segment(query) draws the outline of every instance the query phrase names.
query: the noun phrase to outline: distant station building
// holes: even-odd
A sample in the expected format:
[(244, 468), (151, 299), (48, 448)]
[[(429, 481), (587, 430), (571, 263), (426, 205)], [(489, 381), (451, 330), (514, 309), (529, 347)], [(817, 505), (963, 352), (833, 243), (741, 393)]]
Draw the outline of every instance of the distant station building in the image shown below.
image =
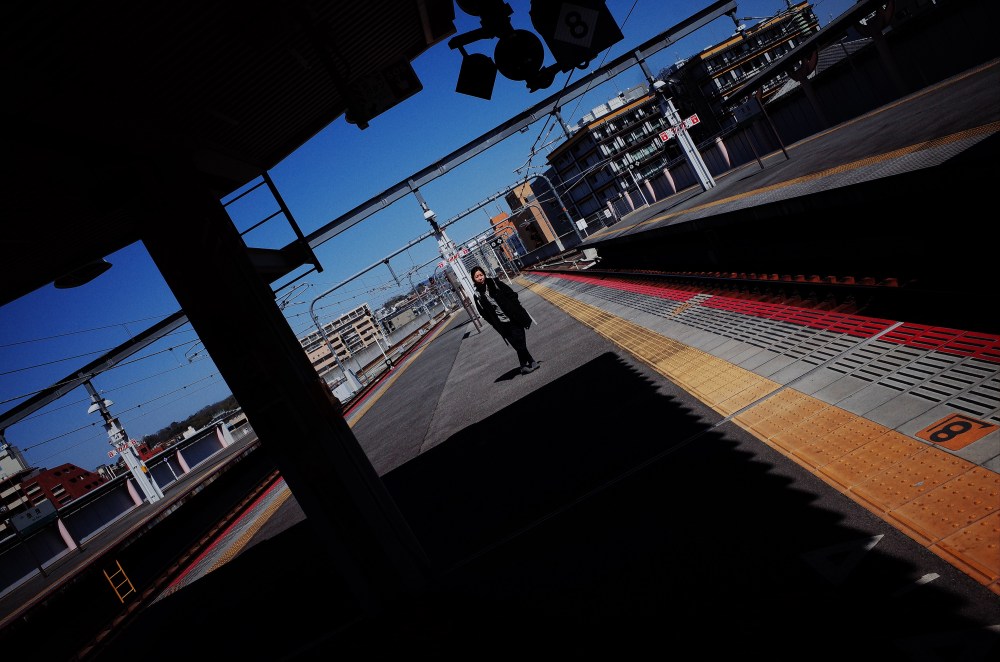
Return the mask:
[[(384, 340), (384, 335), (370, 306), (366, 303), (323, 325), (323, 333), (319, 329), (298, 339), (318, 375), (323, 376), (337, 368), (337, 359), (343, 361), (366, 348)], [(329, 340), (329, 347), (324, 336), (324, 332)], [(331, 354), (330, 345), (336, 354)]]

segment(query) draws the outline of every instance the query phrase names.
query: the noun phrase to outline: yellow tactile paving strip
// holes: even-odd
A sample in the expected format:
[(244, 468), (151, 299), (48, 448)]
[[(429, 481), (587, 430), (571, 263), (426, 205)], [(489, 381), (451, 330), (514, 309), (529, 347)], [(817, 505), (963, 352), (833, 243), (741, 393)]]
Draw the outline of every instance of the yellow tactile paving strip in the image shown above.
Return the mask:
[(538, 283), (523, 281), (523, 285), (620, 347), (737, 424), (990, 589), (1000, 596), (1000, 475), (920, 441), (748, 371), (733, 364), (584, 303)]
[(223, 566), (238, 555), (270, 518), (285, 502), (292, 494), (282, 478), (277, 483), (270, 489), (245, 513), (238, 520), (203, 556), (194, 562), (182, 576), (178, 578), (156, 597), (157, 601), (183, 588), (193, 582)]
[(226, 546), (224, 550), (211, 565), (206, 574), (215, 570), (237, 556), (257, 532), (291, 495), (290, 489), (282, 481), (280, 488), (276, 493), (273, 500), (269, 502), (264, 511), (249, 521), (246, 527), (233, 542)]

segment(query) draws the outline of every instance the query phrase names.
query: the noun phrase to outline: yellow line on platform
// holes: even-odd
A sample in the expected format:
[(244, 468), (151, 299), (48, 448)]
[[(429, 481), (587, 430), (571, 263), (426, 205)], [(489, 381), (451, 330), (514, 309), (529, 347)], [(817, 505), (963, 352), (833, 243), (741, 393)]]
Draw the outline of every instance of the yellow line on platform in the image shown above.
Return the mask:
[(422, 339), (421, 346), (402, 362), (394, 366), (392, 374), (382, 383), (378, 385), (374, 392), (368, 395), (366, 401), (359, 407), (350, 413), (346, 418), (348, 425), (353, 428), (354, 423), (361, 419), (375, 403), (380, 399), (382, 395), (401, 375), (407, 366), (423, 352), (437, 336), (444, 332), (455, 313), (450, 313), (446, 319), (439, 323), (431, 333), (430, 337)]
[(290, 490), (282, 479), (281, 485), (273, 499), (262, 512), (254, 516), (250, 524), (233, 543), (227, 546), (223, 553), (219, 555), (206, 572), (207, 574), (215, 570), (237, 556), (244, 547), (291, 495)]
[(990, 589), (1000, 596), (1000, 475), (913, 438), (791, 388), (570, 297), (538, 283), (525, 284), (531, 290), (647, 365), (750, 433)]

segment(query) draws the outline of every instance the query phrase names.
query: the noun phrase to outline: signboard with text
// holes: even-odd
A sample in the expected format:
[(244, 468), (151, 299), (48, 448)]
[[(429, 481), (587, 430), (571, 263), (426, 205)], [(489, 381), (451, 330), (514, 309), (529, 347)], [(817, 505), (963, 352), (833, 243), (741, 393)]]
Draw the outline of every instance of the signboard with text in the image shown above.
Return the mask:
[(112, 458), (119, 453), (124, 451), (127, 447), (135, 447), (139, 445), (139, 442), (133, 439), (127, 443), (123, 442), (114, 443), (115, 449), (109, 450), (107, 454), (108, 458)]
[[(675, 137), (680, 127), (680, 125), (669, 128), (659, 134), (659, 138), (664, 142)], [(696, 113), (686, 119), (681, 123), (685, 129), (689, 129), (697, 124), (701, 121)]]
[(437, 266), (441, 268), (445, 267), (448, 263), (456, 260), (462, 257), (469, 255), (470, 252), (468, 248), (463, 246), (445, 260), (440, 261)]
[(57, 514), (55, 506), (47, 499), (30, 508), (11, 517), (11, 522), (20, 533), (25, 534), (55, 519)]

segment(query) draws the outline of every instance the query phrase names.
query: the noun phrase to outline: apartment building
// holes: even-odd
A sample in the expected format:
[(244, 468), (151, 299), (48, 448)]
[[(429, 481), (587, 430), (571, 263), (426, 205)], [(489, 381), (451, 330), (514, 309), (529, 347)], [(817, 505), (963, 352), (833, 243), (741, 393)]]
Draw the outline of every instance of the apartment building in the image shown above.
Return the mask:
[(536, 194), (532, 183), (526, 182), (508, 192), (504, 197), (511, 210), (511, 214), (507, 222), (514, 227), (524, 247), (529, 252), (555, 240), (556, 233), (547, 211), (543, 206), (540, 197)]
[(71, 463), (66, 463), (52, 469), (41, 470), (22, 481), (20, 488), (29, 506), (37, 506), (46, 500), (52, 503), (57, 509), (90, 492), (106, 482), (104, 477), (94, 472), (83, 469)]
[[(322, 376), (337, 367), (337, 359), (342, 361), (378, 342), (385, 343), (385, 336), (369, 305), (366, 303), (323, 325), (323, 333), (319, 329), (298, 339), (318, 374)], [(333, 347), (336, 357), (329, 351)], [(329, 340), (328, 347), (324, 332)]]
[(28, 505), (21, 487), (21, 482), (31, 474), (32, 470), (27, 463), (21, 451), (15, 446), (5, 443), (0, 443), (0, 538), (6, 537), (9, 532), (8, 518), (13, 514), (24, 510)]
[[(685, 157), (676, 140), (662, 141), (658, 135), (669, 127), (661, 97), (644, 85), (637, 85), (620, 93), (581, 118), (578, 126), (570, 127), (571, 135), (548, 155), (547, 159), (563, 189), (563, 201), (578, 216), (586, 220), (596, 217), (610, 218), (676, 192), (667, 168)], [(697, 115), (700, 122), (689, 131), (696, 142), (708, 138), (732, 122), (733, 110), (746, 100), (736, 95), (740, 83), (762, 67), (781, 57), (820, 28), (810, 3), (787, 3), (786, 9), (749, 27), (740, 23), (731, 37), (659, 72), (656, 77), (667, 84), (664, 94), (672, 100), (682, 119)], [(765, 87), (765, 95), (777, 92), (789, 76), (779, 73)]]
[(666, 166), (671, 160), (680, 156), (679, 148), (671, 141), (664, 143), (658, 135), (670, 126), (661, 108), (660, 98), (644, 85), (638, 85), (627, 90), (583, 116), (569, 138), (554, 149), (546, 158), (557, 178), (565, 187), (562, 197), (566, 205), (575, 208), (584, 219), (610, 211), (613, 205), (625, 196), (635, 196), (632, 207), (646, 203), (653, 192), (645, 182), (651, 178), (662, 177)]
[[(685, 116), (696, 112), (707, 129), (714, 132), (728, 125), (737, 108), (747, 101), (746, 92), (740, 90), (740, 84), (750, 76), (784, 56), (808, 37), (820, 30), (819, 22), (809, 2), (793, 4), (786, 0), (786, 9), (751, 26), (740, 23), (731, 37), (688, 58), (669, 78), (675, 103)], [(783, 71), (777, 71), (773, 77), (764, 83), (760, 100), (764, 103), (788, 81), (789, 75)]]

